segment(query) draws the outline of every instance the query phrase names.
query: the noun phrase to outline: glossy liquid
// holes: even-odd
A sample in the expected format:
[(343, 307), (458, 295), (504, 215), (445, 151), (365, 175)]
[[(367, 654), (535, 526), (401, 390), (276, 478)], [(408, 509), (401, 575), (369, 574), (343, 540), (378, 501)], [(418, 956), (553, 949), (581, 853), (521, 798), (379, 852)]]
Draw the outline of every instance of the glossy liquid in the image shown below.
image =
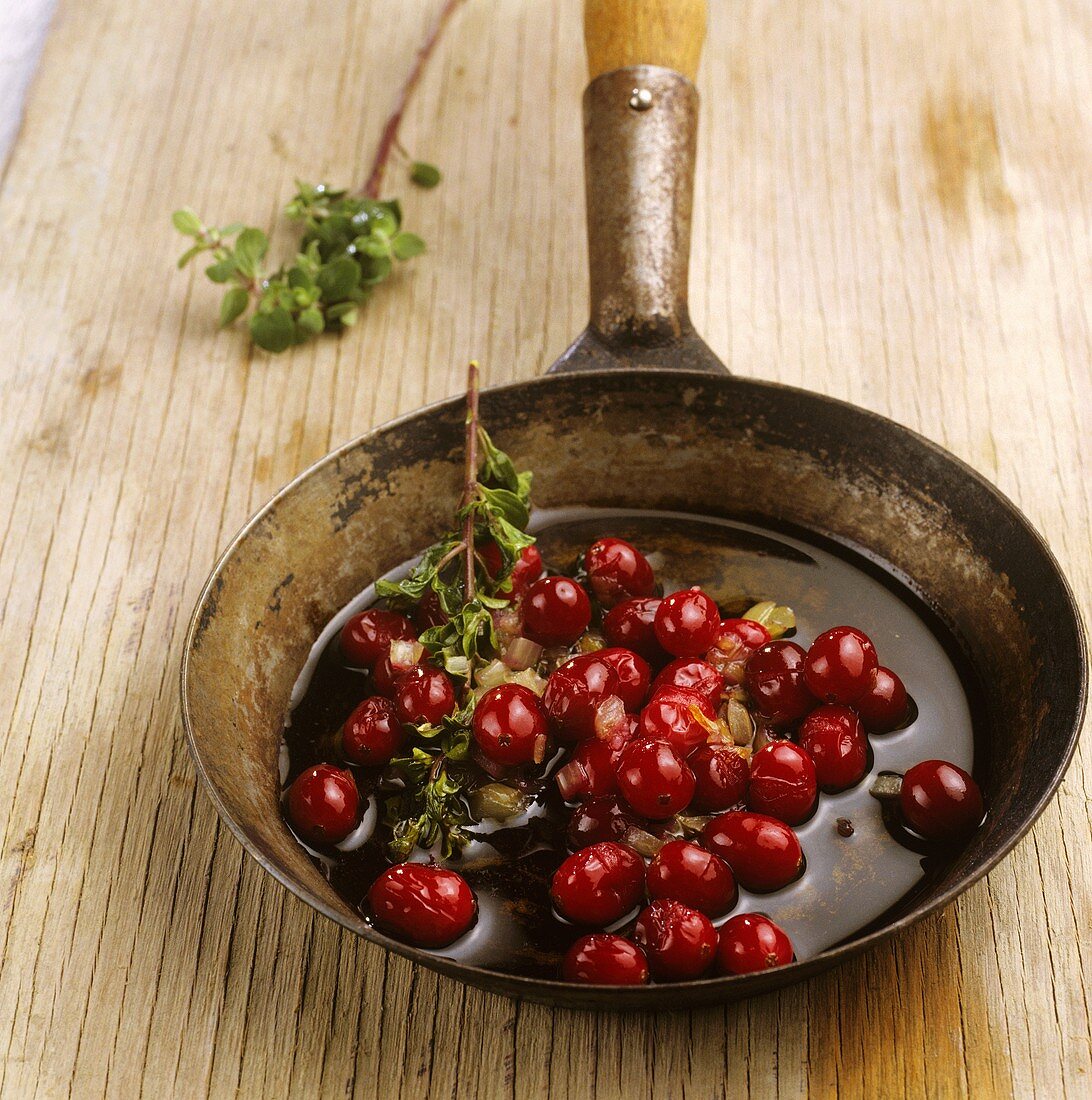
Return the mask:
[[(895, 909), (936, 871), (937, 856), (926, 859), (896, 841), (884, 826), (880, 805), (867, 792), (878, 771), (902, 772), (920, 760), (938, 757), (971, 771), (974, 761), (973, 681), (956, 645), (922, 600), (882, 566), (848, 549), (808, 535), (772, 531), (747, 524), (668, 513), (571, 509), (536, 513), (532, 523), (545, 563), (566, 572), (591, 541), (608, 534), (625, 538), (646, 551), (666, 592), (698, 583), (716, 598), (726, 614), (737, 614), (765, 597), (793, 607), (797, 620), (796, 640), (806, 648), (817, 634), (840, 623), (856, 625), (874, 639), (881, 661), (901, 675), (918, 709), (914, 721), (904, 729), (871, 738), (871, 772), (857, 787), (836, 795), (821, 795), (815, 815), (796, 829), (808, 863), (803, 877), (774, 894), (756, 895), (741, 890), (735, 913), (758, 909), (786, 929), (801, 960), (845, 940)], [(538, 977), (556, 977), (561, 955), (579, 932), (554, 914), (547, 894), (551, 876), (567, 853), (564, 831), (570, 816), (549, 781), (544, 798), (516, 825), (492, 828), (453, 862), (477, 893), (480, 917), (472, 932), (439, 953), (481, 966)], [(369, 587), (326, 627), (299, 679), (286, 729), (285, 781), (309, 765), (333, 758), (330, 737), (369, 690), (366, 674), (343, 665), (336, 640), (343, 622), (374, 599)], [(382, 835), (368, 822), (334, 854), (312, 853), (337, 891), (359, 908), (373, 879), (387, 864)]]

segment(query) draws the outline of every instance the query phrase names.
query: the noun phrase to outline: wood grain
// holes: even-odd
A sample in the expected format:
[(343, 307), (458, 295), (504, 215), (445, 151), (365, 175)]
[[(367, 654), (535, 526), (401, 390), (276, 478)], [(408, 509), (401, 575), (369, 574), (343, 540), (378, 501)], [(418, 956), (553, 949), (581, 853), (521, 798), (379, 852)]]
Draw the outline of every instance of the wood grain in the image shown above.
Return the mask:
[[(532, 376), (560, 352), (585, 319), (578, 99), (584, 73), (579, 4), (468, 0), (408, 113), (405, 142), (446, 171), (435, 193), (404, 193), (409, 218), (432, 250), (374, 300), (357, 332), (273, 359), (249, 351), (241, 333), (216, 334), (214, 292), (199, 274), (178, 275), (169, 211), (187, 201), (212, 218), (275, 221), (295, 175), (360, 181), (393, 92), (437, 4), (423, 0), (185, 0), (62, 0), (0, 193), (5, 260), (0, 277), (0, 788), (3, 792), (0, 936), (0, 1094), (7, 1096), (738, 1096), (1087, 1096), (1092, 1088), (1092, 751), (1086, 738), (1056, 800), (1010, 859), (945, 913), (870, 955), (802, 987), (725, 1009), (632, 1018), (586, 1015), (494, 1000), (387, 957), (311, 913), (247, 860), (196, 786), (179, 727), (175, 682), (184, 621), (215, 553), (263, 498), (337, 442), (456, 389), (467, 357), (480, 357), (492, 382)], [(692, 286), (697, 325), (736, 372), (801, 384), (869, 406), (936, 439), (1000, 484), (1048, 537), (1087, 608), (1091, 588), (1092, 378), (1092, 6), (1085, 0), (872, 0), (738, 0), (714, 4), (699, 81), (703, 102)]]

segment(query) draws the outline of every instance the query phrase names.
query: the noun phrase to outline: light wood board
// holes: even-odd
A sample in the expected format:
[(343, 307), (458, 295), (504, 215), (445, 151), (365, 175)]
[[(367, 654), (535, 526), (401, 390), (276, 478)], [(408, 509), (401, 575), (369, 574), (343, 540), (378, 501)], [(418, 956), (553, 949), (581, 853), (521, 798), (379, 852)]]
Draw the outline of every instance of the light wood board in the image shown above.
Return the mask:
[[(457, 391), (468, 356), (480, 357), (491, 382), (531, 377), (560, 352), (585, 319), (579, 104), (584, 69), (578, 0), (468, 0), (433, 62), (403, 129), (406, 145), (444, 168), (444, 185), (427, 195), (391, 180), (431, 251), (373, 299), (357, 332), (276, 358), (250, 352), (242, 333), (216, 334), (216, 292), (199, 273), (177, 274), (170, 210), (189, 202), (209, 218), (273, 224), (295, 176), (359, 183), (391, 99), (436, 4), (422, 0), (62, 0), (0, 192), (0, 831), (0, 1095), (153, 1096), (741, 1096), (1088, 1096), (1092, 1087), (1092, 748), (1086, 738), (1056, 800), (1012, 857), (946, 912), (858, 961), (800, 987), (730, 1008), (646, 1017), (579, 1014), (493, 999), (386, 956), (309, 911), (246, 859), (197, 786), (181, 735), (175, 685), (184, 623), (214, 556), (255, 507), (326, 450), (395, 415)], [(814, 388), (871, 407), (936, 439), (995, 481), (1047, 536), (1087, 608), (1092, 581), (1089, 529), (1092, 474), (1092, 4), (1085, 0), (716, 0), (699, 81), (703, 102), (692, 281), (697, 326), (737, 372)]]

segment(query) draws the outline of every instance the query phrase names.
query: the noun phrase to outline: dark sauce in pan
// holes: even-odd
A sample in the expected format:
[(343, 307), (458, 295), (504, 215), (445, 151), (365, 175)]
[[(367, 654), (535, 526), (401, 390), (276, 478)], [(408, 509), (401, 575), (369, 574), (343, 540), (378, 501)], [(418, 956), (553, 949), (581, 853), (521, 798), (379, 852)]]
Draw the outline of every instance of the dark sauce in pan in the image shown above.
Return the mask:
[[(610, 534), (630, 540), (648, 555), (666, 592), (697, 583), (716, 598), (726, 614), (738, 614), (760, 599), (774, 599), (795, 609), (795, 640), (806, 647), (819, 632), (846, 622), (863, 629), (876, 643), (881, 662), (898, 672), (917, 706), (914, 720), (902, 730), (871, 738), (871, 771), (857, 787), (836, 795), (821, 795), (815, 815), (796, 829), (808, 863), (801, 879), (772, 894), (742, 892), (734, 912), (763, 911), (788, 932), (800, 960), (816, 955), (894, 912), (936, 874), (944, 857), (923, 855), (898, 842), (885, 827), (880, 804), (867, 793), (877, 772), (902, 772), (922, 759), (944, 758), (970, 771), (975, 761), (976, 687), (954, 638), (919, 596), (884, 566), (852, 550), (813, 535), (678, 514), (574, 509), (537, 513), (532, 522), (546, 566), (565, 571), (595, 538)], [(468, 935), (438, 953), (475, 965), (528, 976), (556, 978), (561, 956), (579, 932), (554, 914), (548, 896), (549, 879), (566, 854), (565, 830), (570, 814), (549, 780), (538, 803), (517, 824), (494, 825), (450, 864), (464, 875), (478, 897), (479, 919)], [(282, 778), (287, 783), (304, 768), (332, 758), (331, 737), (360, 700), (370, 693), (367, 674), (343, 665), (337, 641), (342, 622), (374, 600), (370, 587), (328, 624), (297, 684), (286, 728)], [(337, 850), (311, 853), (335, 889), (354, 907), (361, 908), (371, 882), (388, 864), (382, 826), (366, 837), (375, 819), (374, 805), (356, 833)], [(363, 795), (375, 779), (357, 769)]]

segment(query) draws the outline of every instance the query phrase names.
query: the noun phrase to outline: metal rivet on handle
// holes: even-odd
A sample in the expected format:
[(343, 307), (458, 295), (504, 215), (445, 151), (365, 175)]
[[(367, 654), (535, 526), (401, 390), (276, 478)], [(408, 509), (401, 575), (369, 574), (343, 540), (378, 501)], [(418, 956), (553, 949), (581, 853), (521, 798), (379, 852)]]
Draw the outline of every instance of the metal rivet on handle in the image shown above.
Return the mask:
[(651, 91), (646, 88), (634, 88), (627, 103), (631, 109), (638, 111), (643, 111), (647, 110), (652, 106), (653, 100)]

